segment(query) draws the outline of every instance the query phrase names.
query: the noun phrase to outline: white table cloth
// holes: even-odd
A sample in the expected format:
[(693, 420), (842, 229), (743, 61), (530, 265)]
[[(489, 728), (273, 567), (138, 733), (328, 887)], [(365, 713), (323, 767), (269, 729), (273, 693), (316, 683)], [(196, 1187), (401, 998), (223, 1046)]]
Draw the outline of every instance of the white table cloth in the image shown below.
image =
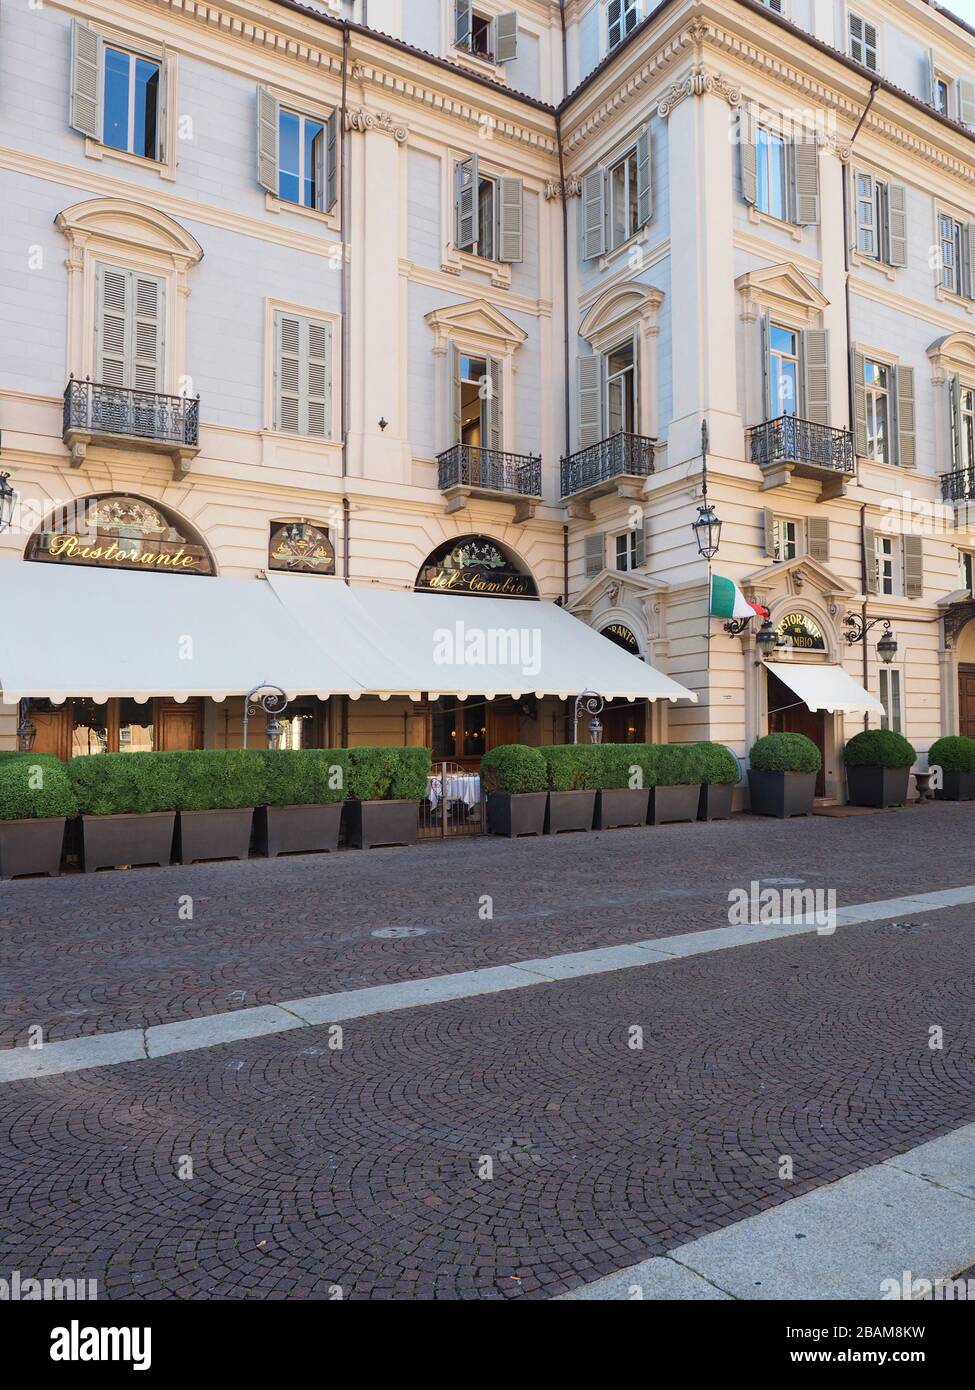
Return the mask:
[(459, 801), (470, 808), (481, 801), (481, 787), (479, 774), (447, 774), (445, 778), (438, 774), (430, 774), (428, 781), (428, 799), (434, 811), (439, 804), (445, 781), (445, 796), (448, 803)]

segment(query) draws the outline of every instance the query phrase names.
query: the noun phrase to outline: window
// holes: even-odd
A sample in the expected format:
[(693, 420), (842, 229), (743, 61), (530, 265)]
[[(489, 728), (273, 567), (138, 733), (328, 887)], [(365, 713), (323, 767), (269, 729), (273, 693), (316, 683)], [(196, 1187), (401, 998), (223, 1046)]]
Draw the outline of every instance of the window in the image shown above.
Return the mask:
[(865, 528), (866, 554), (872, 557), (872, 564), (868, 565), (867, 582), (868, 592), (888, 596), (902, 596), (908, 598), (921, 598), (924, 594), (924, 545), (922, 537), (913, 535), (898, 536), (887, 532)]
[(615, 557), (616, 569), (623, 572), (635, 570), (643, 565), (645, 552), (645, 536), (643, 527), (631, 528), (615, 537)]
[(498, 15), (494, 18), (475, 9), (470, 0), (455, 0), (454, 21), (454, 46), (488, 62), (502, 63), (514, 60), (517, 55), (518, 16), (516, 11)]
[(640, 133), (634, 146), (602, 168), (592, 170), (583, 177), (582, 207), (583, 259), (593, 259), (624, 244), (652, 219), (651, 134), (647, 128)]
[(481, 170), (477, 155), (472, 155), (454, 165), (454, 192), (455, 214), (454, 242), (457, 249), (487, 260), (515, 263), (523, 260), (524, 193), (522, 179), (490, 175)]
[(971, 298), (971, 243), (970, 228), (949, 214), (939, 213), (940, 283), (942, 288), (954, 294)]
[(867, 359), (864, 368), (867, 433), (867, 457), (886, 463), (891, 462), (891, 438), (890, 434), (891, 412), (891, 369), (886, 365)]
[(901, 700), (901, 673), (898, 669), (881, 667), (879, 674), (879, 683), (880, 701), (884, 708), (884, 714), (881, 719), (881, 728), (901, 732), (902, 723)]
[(470, 447), (499, 450), (503, 448), (501, 403), (502, 385), (502, 363), (496, 358), (469, 354), (455, 350), (456, 367), (454, 384), (455, 402), (455, 441)]
[(787, 143), (783, 138), (763, 128), (758, 129), (758, 194), (757, 205), (759, 210), (781, 220), (788, 220), (788, 160)]
[(760, 0), (764, 5), (771, 10), (777, 13), (783, 13), (783, 0)]
[(972, 470), (975, 466), (975, 389), (962, 384), (960, 377), (955, 376), (952, 380), (950, 388), (951, 395), (954, 463), (957, 469)]
[(876, 576), (875, 592), (886, 595), (893, 595), (899, 592), (897, 569), (897, 550), (895, 538), (877, 533), (875, 537), (874, 561)]
[(605, 415), (608, 436), (621, 432), (637, 433), (636, 376), (636, 356), (634, 339), (629, 340), (604, 354), (605, 394)]
[(771, 418), (797, 415), (800, 396), (800, 369), (799, 348), (800, 334), (796, 331), (772, 322), (769, 329), (769, 347)]
[(800, 226), (815, 224), (819, 222), (819, 199), (818, 140), (814, 131), (799, 130), (789, 135), (782, 133), (777, 112), (768, 112), (758, 122), (756, 107), (743, 102), (738, 115), (738, 142), (742, 199), (757, 211), (778, 220)]
[(638, 228), (637, 181), (637, 160), (635, 149), (610, 168), (609, 175), (611, 242), (613, 249), (626, 241)]
[(163, 66), (159, 58), (110, 43), (84, 23), (74, 19), (72, 30), (70, 123), (73, 128), (108, 148), (158, 162), (164, 159), (165, 85)]
[(262, 87), (257, 90), (257, 148), (258, 184), (281, 202), (308, 209), (329, 212), (337, 203), (337, 115), (334, 111), (327, 117), (314, 116), (284, 107), (269, 89)]
[(776, 516), (773, 521), (773, 559), (778, 562), (788, 561), (797, 558), (800, 553), (800, 523), (795, 520)]
[(288, 433), (325, 438), (331, 437), (332, 361), (332, 326), (330, 322), (276, 310), (274, 317), (275, 352), (274, 373), (274, 429)]
[(970, 552), (958, 551), (960, 580), (961, 586), (971, 592), (975, 591), (975, 555)]
[(950, 104), (951, 82), (939, 76), (934, 77), (932, 94), (934, 109), (947, 117), (950, 113)]
[(879, 68), (878, 59), (878, 33), (875, 26), (856, 14), (851, 13), (848, 18), (850, 55), (854, 60), (876, 72)]
[(856, 171), (855, 188), (857, 226), (857, 249), (861, 255), (892, 266), (904, 266), (907, 262), (907, 221), (906, 190), (905, 186), (878, 179), (866, 171)]
[(163, 357), (165, 281), (160, 278), (98, 263), (95, 277), (96, 312), (95, 365), (96, 380), (104, 385), (153, 393), (162, 392), (165, 386)]
[(638, 0), (610, 0), (607, 9), (608, 33), (608, 48), (610, 52), (624, 40), (635, 28), (638, 20)]

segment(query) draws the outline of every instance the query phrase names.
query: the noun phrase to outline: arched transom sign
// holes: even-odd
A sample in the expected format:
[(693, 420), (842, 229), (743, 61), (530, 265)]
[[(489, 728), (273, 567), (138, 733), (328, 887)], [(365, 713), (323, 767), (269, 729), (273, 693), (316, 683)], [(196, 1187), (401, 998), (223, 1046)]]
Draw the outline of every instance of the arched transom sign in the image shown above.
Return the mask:
[(161, 505), (126, 493), (80, 498), (56, 508), (29, 540), (25, 553), (25, 560), (55, 563), (204, 575), (214, 574), (212, 558), (202, 538), (186, 523)]
[(476, 596), (537, 598), (537, 588), (531, 576), (521, 568), (520, 563), (492, 540), (483, 536), (472, 535), (445, 542), (431, 553), (419, 570), (414, 589), (421, 591), (470, 594)]

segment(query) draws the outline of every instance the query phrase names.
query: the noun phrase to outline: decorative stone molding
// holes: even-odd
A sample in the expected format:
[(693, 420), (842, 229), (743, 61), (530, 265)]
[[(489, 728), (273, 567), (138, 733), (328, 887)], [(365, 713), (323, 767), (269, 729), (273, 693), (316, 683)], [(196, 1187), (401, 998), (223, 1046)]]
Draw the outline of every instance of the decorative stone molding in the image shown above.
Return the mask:
[(357, 110), (346, 110), (345, 127), (347, 131), (358, 131), (363, 132), (375, 130), (389, 135), (399, 144), (405, 143), (409, 137), (409, 128), (405, 125), (396, 123), (392, 113), (385, 111), (373, 113), (361, 108)]
[(962, 601), (950, 606), (943, 617), (944, 633), (944, 647), (949, 650), (954, 648), (962, 631), (971, 621), (975, 620), (975, 602), (969, 601)]
[(709, 72), (705, 67), (698, 67), (673, 84), (657, 106), (657, 115), (662, 119), (666, 119), (679, 104), (688, 97), (701, 97), (711, 94), (723, 97), (730, 106), (737, 107), (742, 103), (741, 90), (719, 73)]
[(563, 184), (560, 180), (550, 178), (545, 180), (544, 189), (544, 198), (549, 201), (554, 199), (580, 197), (582, 190), (582, 182), (580, 177), (574, 174), (568, 176)]
[(741, 298), (741, 319), (746, 322), (754, 321), (760, 309), (768, 308), (800, 316), (809, 324), (817, 322), (829, 304), (829, 300), (803, 272), (788, 261), (738, 275), (735, 281), (735, 287)]
[(927, 354), (931, 363), (933, 384), (942, 385), (956, 373), (975, 374), (975, 334), (961, 329), (937, 340), (928, 347)]

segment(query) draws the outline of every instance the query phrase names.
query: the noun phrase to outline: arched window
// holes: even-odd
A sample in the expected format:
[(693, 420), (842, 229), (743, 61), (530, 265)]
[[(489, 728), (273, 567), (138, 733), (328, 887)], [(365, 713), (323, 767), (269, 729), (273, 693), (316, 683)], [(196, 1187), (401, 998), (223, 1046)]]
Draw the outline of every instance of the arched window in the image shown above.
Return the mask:
[(299, 573), (335, 575), (335, 555), (327, 527), (318, 525), (303, 519), (275, 521), (271, 523), (269, 545), (268, 565), (271, 570)]
[(187, 522), (158, 503), (129, 494), (106, 494), (77, 499), (54, 509), (28, 541), (24, 558), (31, 561), (213, 576), (215, 569), (210, 551), (200, 535)]
[(489, 597), (508, 597), (537, 598), (538, 592), (533, 578), (518, 559), (495, 541), (485, 536), (469, 535), (445, 542), (432, 552), (420, 569), (415, 584), (415, 590), (446, 593), (458, 593)]

